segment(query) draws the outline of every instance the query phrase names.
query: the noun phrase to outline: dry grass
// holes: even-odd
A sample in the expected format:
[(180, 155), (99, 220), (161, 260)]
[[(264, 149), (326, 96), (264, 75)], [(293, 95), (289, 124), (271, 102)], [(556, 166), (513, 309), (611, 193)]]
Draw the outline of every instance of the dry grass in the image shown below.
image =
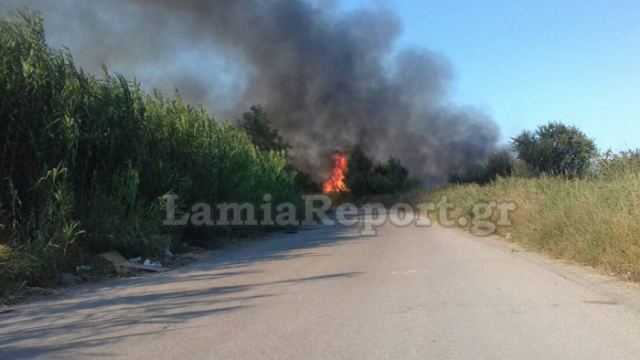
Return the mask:
[(500, 179), (491, 185), (481, 187), (476, 185), (454, 186), (429, 192), (426, 196), (431, 201), (445, 195), (456, 205), (458, 213), (469, 213), (474, 203), (482, 201), (515, 201), (519, 207), (512, 215), (513, 225), (499, 230), (502, 235), (510, 234), (513, 240), (530, 248), (544, 252), (558, 258), (566, 259), (593, 266), (635, 281), (640, 281), (640, 173), (636, 171), (621, 171), (616, 174), (596, 179), (583, 179), (573, 180), (558, 178), (523, 179), (517, 178)]

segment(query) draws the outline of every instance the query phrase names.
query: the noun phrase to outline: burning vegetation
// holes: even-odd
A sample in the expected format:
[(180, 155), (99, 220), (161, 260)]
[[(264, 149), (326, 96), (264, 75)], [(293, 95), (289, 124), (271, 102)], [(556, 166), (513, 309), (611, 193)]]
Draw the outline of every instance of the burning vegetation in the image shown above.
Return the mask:
[(331, 157), (333, 165), (330, 178), (323, 183), (323, 192), (327, 193), (334, 192), (348, 192), (349, 190), (345, 182), (345, 177), (347, 170), (347, 155), (343, 152), (336, 152)]

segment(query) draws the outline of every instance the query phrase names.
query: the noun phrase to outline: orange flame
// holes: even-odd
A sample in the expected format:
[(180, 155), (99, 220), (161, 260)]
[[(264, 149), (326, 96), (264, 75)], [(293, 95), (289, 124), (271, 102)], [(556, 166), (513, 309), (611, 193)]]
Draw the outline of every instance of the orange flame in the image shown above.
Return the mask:
[(332, 171), (331, 176), (328, 180), (324, 182), (323, 186), (323, 190), (325, 193), (332, 192), (345, 192), (349, 191), (345, 183), (345, 174), (347, 170), (347, 157), (345, 153), (341, 152), (337, 152), (331, 156), (333, 163), (333, 167)]

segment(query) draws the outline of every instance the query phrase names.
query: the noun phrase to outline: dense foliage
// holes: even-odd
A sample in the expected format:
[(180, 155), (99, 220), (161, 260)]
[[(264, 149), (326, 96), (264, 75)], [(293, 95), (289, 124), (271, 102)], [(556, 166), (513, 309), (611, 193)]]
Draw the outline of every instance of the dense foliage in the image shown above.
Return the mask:
[(475, 165), (461, 171), (453, 171), (449, 177), (449, 183), (460, 184), (473, 183), (483, 185), (494, 181), (499, 177), (507, 177), (514, 175), (527, 178), (541, 176), (583, 177), (588, 174), (598, 153), (594, 142), (574, 126), (569, 126), (559, 123), (552, 123), (538, 127), (535, 132), (527, 131), (512, 139), (512, 146), (518, 158), (514, 160), (509, 151), (500, 151), (492, 154), (485, 163)]
[(358, 197), (365, 195), (370, 194), (371, 190), (368, 179), (371, 173), (373, 166), (373, 162), (365, 153), (360, 145), (355, 145), (350, 149), (347, 163), (348, 167), (345, 177), (345, 183), (353, 196)]
[(245, 112), (242, 116), (242, 118), (237, 120), (238, 126), (248, 134), (252, 141), (259, 149), (267, 151), (275, 150), (278, 151), (286, 151), (290, 149), (290, 145), (284, 141), (278, 130), (272, 127), (266, 112), (258, 104), (251, 107), (249, 112)]
[[(270, 193), (275, 201), (295, 201), (294, 172), (287, 164), (280, 138), (274, 133), (276, 146), (257, 148), (246, 133), (228, 124), (217, 122), (202, 108), (192, 108), (179, 98), (169, 99), (158, 93), (147, 94), (135, 83), (105, 70), (100, 79), (87, 74), (75, 66), (70, 52), (47, 47), (42, 18), (35, 14), (22, 13), (0, 23), (0, 289), (9, 283), (42, 283), (74, 264), (73, 258), (83, 250), (97, 251), (116, 249), (127, 255), (150, 255), (165, 250), (172, 240), (182, 242), (193, 229), (168, 230), (161, 225), (165, 215), (162, 203), (164, 194), (178, 194), (182, 205), (203, 201), (212, 204), (230, 201), (259, 203), (264, 193)], [(261, 116), (258, 108), (252, 109), (255, 116)]]
[(540, 127), (534, 132), (526, 131), (512, 140), (513, 148), (518, 154), (518, 158), (524, 161), (532, 169), (539, 173), (550, 175), (579, 176), (583, 175), (587, 172), (590, 162), (597, 154), (597, 149), (593, 141), (577, 128), (559, 123), (551, 123)]
[[(276, 128), (274, 128), (266, 112), (259, 105), (255, 105), (250, 108), (250, 111), (244, 113), (241, 119), (236, 120), (238, 128), (246, 133), (257, 148), (263, 151), (277, 151), (283, 154), (289, 160), (288, 152), (291, 148), (291, 145), (287, 143)], [(293, 164), (290, 160), (289, 163), (289, 169), (295, 173), (294, 182), (298, 191), (302, 193), (318, 193), (322, 191), (322, 187), (318, 182), (314, 180), (310, 173)]]
[(375, 164), (373, 160), (366, 154), (360, 145), (354, 145), (349, 152), (348, 167), (345, 178), (345, 182), (351, 193), (356, 198), (368, 195), (392, 194), (419, 186), (419, 181), (409, 178), (409, 171), (396, 159), (391, 156), (385, 164)]
[(503, 150), (491, 154), (485, 163), (472, 166), (461, 173), (457, 172), (452, 172), (449, 177), (449, 182), (456, 184), (474, 183), (482, 185), (490, 183), (500, 177), (508, 177), (512, 175), (514, 166), (514, 161), (510, 152)]

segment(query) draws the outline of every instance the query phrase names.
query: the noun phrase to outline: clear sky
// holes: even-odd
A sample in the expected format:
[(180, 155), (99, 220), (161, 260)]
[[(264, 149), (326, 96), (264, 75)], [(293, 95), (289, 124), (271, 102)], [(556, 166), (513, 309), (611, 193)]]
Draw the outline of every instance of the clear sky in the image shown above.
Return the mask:
[(411, 44), (430, 48), (446, 56), (452, 64), (455, 76), (452, 85), (452, 97), (458, 104), (475, 106), (490, 114), (501, 127), (504, 142), (521, 131), (551, 121), (559, 121), (576, 125), (596, 141), (601, 150), (640, 148), (640, 101), (639, 97), (640, 77), (640, 0), (389, 0), (344, 0), (341, 5), (346, 9), (367, 5), (381, 5), (396, 11), (405, 27), (399, 46)]

